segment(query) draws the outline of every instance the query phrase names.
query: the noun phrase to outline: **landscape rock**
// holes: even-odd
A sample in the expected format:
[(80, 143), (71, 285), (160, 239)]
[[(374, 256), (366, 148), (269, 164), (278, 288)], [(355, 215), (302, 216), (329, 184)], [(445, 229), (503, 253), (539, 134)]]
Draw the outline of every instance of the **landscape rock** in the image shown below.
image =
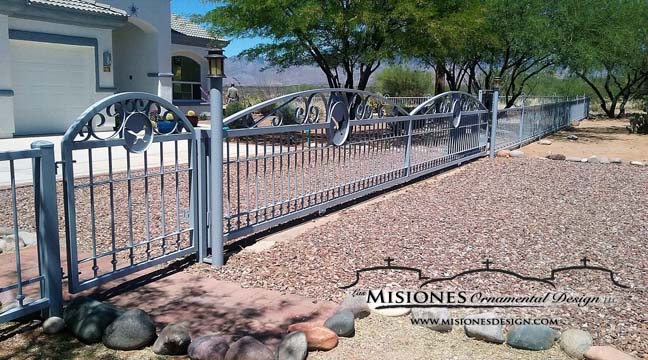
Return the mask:
[(125, 311), (112, 305), (102, 303), (98, 301), (85, 297), (77, 297), (65, 308), (63, 318), (67, 326), (80, 341), (87, 344), (91, 344), (101, 342), (106, 328), (118, 317)]
[(520, 150), (514, 150), (510, 152), (510, 156), (514, 158), (524, 158), (525, 156), (524, 152)]
[(354, 296), (353, 294), (349, 294), (342, 302), (339, 306), (336, 311), (341, 312), (345, 310), (350, 310), (354, 314), (355, 318), (360, 319), (365, 317), (370, 314), (370, 309), (367, 303), (365, 296)]
[(386, 305), (379, 302), (372, 302), (368, 304), (368, 305), (372, 312), (383, 316), (392, 317), (398, 317), (405, 316), (409, 314), (411, 310), (408, 308), (403, 307), (393, 308), (386, 308), (378, 309), (379, 305), (380, 306)]
[(231, 345), (225, 356), (225, 360), (274, 360), (274, 353), (265, 345), (256, 339), (250, 336), (245, 336), (232, 344)]
[(162, 331), (155, 342), (152, 348), (153, 352), (159, 355), (183, 355), (187, 354), (188, 348), (191, 342), (191, 337), (186, 327), (178, 324), (168, 324)]
[(610, 163), (615, 164), (620, 164), (622, 163), (622, 159), (614, 157), (616, 158), (610, 158)]
[(588, 158), (587, 162), (590, 163), (597, 164), (601, 163), (601, 160), (596, 156), (590, 156), (592, 157)]
[(320, 326), (323, 326), (323, 323), (319, 322), (299, 322), (301, 323), (296, 323), (289, 325), (287, 329), (289, 333), (290, 332), (301, 331), (305, 331), (312, 328)]
[(579, 137), (573, 134), (571, 134), (566, 137), (569, 140), (578, 140)]
[(539, 144), (544, 145), (551, 145), (552, 143), (552, 141), (548, 139), (543, 139), (539, 141)]
[[(587, 159), (584, 159), (580, 157), (569, 156), (565, 158), (566, 161), (573, 162), (587, 162)], [(586, 161), (583, 161), (584, 160)]]
[(298, 331), (287, 334), (280, 343), (277, 348), (277, 355), (276, 360), (302, 360), (306, 359), (308, 352), (308, 344), (306, 334), (302, 331)]
[[(468, 323), (464, 325), (464, 330), (467, 336), (487, 342), (501, 344), (505, 342), (505, 339), (502, 326), (499, 324), (470, 324)], [(484, 314), (473, 315), (465, 317), (465, 319), (492, 319), (497, 318), (497, 315), (493, 313), (482, 313)]]
[(13, 228), (9, 227), (0, 226), (0, 236), (4, 236), (8, 235), (13, 234)]
[(60, 332), (64, 329), (66, 325), (64, 319), (61, 318), (56, 316), (52, 316), (45, 320), (43, 324), (43, 332), (47, 334), (56, 334)]
[(448, 324), (442, 324), (441, 322), (450, 318), (450, 314), (448, 308), (412, 308), (411, 318), (414, 319), (427, 320), (425, 319), (431, 320), (435, 319), (438, 320), (438, 324), (432, 324), (432, 321), (420, 322), (416, 324), (416, 325), (425, 327), (432, 330), (440, 332), (448, 332), (452, 330), (452, 326)]
[(136, 350), (141, 349), (150, 345), (157, 339), (155, 324), (147, 313), (139, 309), (132, 309), (125, 312), (114, 320), (105, 330), (103, 338), (103, 344), (110, 349), (121, 350)]
[(502, 157), (506, 158), (511, 156), (511, 151), (507, 150), (498, 150), (496, 154), (497, 157)]
[(543, 325), (521, 325), (512, 327), (507, 336), (507, 344), (514, 348), (537, 351), (542, 350), (546, 350), (552, 347), (555, 339), (555, 333), (553, 329)]
[(603, 164), (610, 164), (610, 162), (609, 158), (605, 156), (601, 156), (599, 159), (600, 163)]
[(331, 330), (325, 327), (317, 326), (304, 330), (307, 339), (308, 347), (308, 351), (327, 351), (332, 349), (336, 347), (338, 343), (338, 336)]
[(188, 355), (191, 360), (224, 360), (231, 343), (231, 338), (227, 336), (222, 336), (210, 335), (208, 336), (202, 336), (197, 338), (192, 341), (188, 348)]
[(335, 332), (337, 336), (346, 337), (353, 337), (355, 334), (355, 318), (353, 313), (349, 310), (344, 310), (336, 313), (327, 319), (324, 324), (325, 327)]
[(645, 164), (643, 162), (639, 161), (632, 161), (631, 160), (630, 165), (641, 166), (645, 166)]
[(546, 156), (547, 159), (554, 160), (565, 160), (566, 158), (566, 156), (562, 154), (550, 154)]
[(560, 345), (562, 350), (568, 355), (572, 358), (577, 359), (584, 359), (584, 353), (591, 347), (593, 343), (593, 339), (591, 335), (587, 332), (582, 330), (576, 329), (568, 329), (562, 333), (560, 340)]
[(584, 355), (585, 359), (592, 360), (636, 360), (636, 358), (617, 349), (613, 347), (609, 346), (592, 346), (586, 351)]

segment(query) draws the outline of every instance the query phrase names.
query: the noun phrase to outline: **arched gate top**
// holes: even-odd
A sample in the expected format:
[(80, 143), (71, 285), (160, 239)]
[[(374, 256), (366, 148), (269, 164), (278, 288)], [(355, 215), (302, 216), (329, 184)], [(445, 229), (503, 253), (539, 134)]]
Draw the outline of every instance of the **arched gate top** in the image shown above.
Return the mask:
[(474, 95), (465, 92), (457, 91), (450, 91), (437, 95), (426, 101), (414, 109), (411, 113), (413, 115), (419, 115), (441, 113), (452, 113), (476, 111), (489, 111)]

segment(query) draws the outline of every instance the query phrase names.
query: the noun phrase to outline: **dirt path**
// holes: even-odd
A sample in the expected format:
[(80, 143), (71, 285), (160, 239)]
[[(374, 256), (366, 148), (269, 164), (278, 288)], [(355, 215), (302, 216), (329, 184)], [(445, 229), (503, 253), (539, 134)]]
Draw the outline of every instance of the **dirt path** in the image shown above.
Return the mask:
[[(626, 161), (648, 161), (648, 135), (629, 134), (625, 127), (630, 123), (627, 119), (606, 119), (598, 120), (583, 120), (579, 126), (567, 131), (561, 131), (548, 137), (554, 143), (547, 146), (536, 142), (524, 147), (522, 151), (531, 156), (544, 156), (550, 153), (560, 153), (567, 156), (588, 157), (594, 155), (620, 158)], [(574, 141), (565, 139), (570, 134), (578, 135), (578, 140)]]

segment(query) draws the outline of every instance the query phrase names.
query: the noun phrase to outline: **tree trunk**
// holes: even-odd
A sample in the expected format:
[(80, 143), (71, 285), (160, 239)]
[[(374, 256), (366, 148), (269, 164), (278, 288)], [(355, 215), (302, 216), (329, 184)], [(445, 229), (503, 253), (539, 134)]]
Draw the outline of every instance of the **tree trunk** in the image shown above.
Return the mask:
[(441, 94), (446, 91), (445, 90), (446, 76), (445, 67), (443, 63), (437, 62), (435, 66), (435, 95), (437, 95)]

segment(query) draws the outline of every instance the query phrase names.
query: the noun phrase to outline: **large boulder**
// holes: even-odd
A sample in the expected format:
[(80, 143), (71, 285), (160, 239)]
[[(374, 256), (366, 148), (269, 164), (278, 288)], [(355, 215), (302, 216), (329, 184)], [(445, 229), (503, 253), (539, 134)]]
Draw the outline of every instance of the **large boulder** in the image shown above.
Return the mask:
[(593, 344), (593, 339), (591, 335), (587, 332), (582, 330), (576, 329), (568, 329), (562, 333), (560, 340), (560, 344), (561, 348), (566, 354), (575, 359), (583, 359), (585, 353)]
[(324, 326), (333, 331), (339, 336), (344, 337), (353, 337), (355, 334), (355, 318), (353, 313), (349, 310), (343, 310), (345, 311), (338, 312), (333, 315), (326, 320)]
[(121, 350), (136, 350), (141, 349), (150, 345), (157, 339), (155, 324), (147, 313), (139, 309), (132, 309), (127, 311), (114, 320), (105, 330), (103, 338), (103, 344), (110, 349)]
[(64, 311), (63, 318), (67, 326), (76, 338), (82, 342), (87, 344), (91, 344), (101, 342), (106, 328), (118, 317), (125, 312), (124, 310), (109, 304), (105, 304), (95, 300), (85, 297), (77, 297), (68, 304)]
[(224, 360), (229, 349), (231, 341), (231, 337), (225, 336), (210, 335), (208, 336), (202, 336), (192, 340), (192, 341), (188, 348), (188, 355), (191, 360)]
[(464, 330), (467, 336), (487, 342), (499, 344), (504, 343), (505, 341), (503, 330), (501, 324), (494, 324), (482, 323), (489, 319), (496, 319), (497, 315), (493, 313), (484, 313), (482, 314), (468, 316), (464, 319), (469, 321), (464, 324)]
[(226, 354), (225, 360), (274, 360), (274, 353), (265, 345), (256, 339), (250, 336), (245, 336), (232, 344)]
[(302, 331), (298, 331), (287, 334), (280, 343), (277, 348), (277, 353), (276, 360), (302, 360), (306, 359), (308, 352), (308, 344), (306, 334)]
[(186, 355), (191, 342), (191, 338), (189, 332), (186, 327), (178, 324), (168, 324), (159, 335), (152, 348), (153, 352), (159, 355)]
[(448, 308), (413, 308), (411, 315), (412, 323), (416, 325), (422, 326), (435, 331), (442, 332), (448, 332), (452, 330), (452, 325), (447, 322), (450, 320), (450, 314)]
[(547, 350), (553, 346), (555, 338), (555, 331), (547, 326), (541, 325), (522, 325), (518, 326), (514, 326), (509, 332), (507, 336), (507, 344), (514, 348), (537, 351), (542, 350)]

